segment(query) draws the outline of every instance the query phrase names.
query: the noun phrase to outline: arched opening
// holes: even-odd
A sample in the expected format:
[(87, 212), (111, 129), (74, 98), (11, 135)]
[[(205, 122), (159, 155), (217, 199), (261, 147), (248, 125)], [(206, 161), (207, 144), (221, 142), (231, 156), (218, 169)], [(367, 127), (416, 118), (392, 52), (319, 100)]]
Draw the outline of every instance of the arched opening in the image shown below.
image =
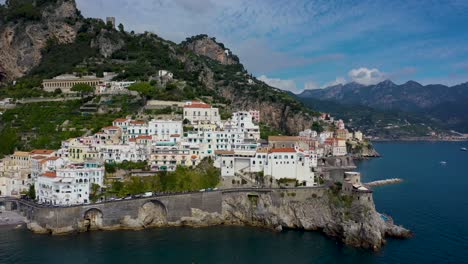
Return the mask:
[(151, 226), (160, 226), (166, 223), (167, 223), (167, 212), (166, 208), (160, 201), (156, 200), (152, 200), (145, 203), (140, 207), (138, 215), (138, 218), (141, 222), (144, 227)]
[(99, 230), (102, 226), (103, 218), (103, 214), (101, 210), (94, 208), (91, 209), (85, 212), (84, 217), (84, 224), (87, 231), (92, 230)]

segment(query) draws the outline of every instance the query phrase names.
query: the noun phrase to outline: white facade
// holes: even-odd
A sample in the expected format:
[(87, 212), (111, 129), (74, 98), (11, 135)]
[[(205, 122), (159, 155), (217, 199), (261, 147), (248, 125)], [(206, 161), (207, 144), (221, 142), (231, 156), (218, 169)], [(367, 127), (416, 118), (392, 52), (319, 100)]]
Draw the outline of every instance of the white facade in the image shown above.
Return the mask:
[(210, 105), (202, 102), (196, 101), (187, 101), (184, 107), (183, 117), (188, 120), (192, 123), (210, 123), (215, 124), (221, 121), (218, 108), (214, 108)]
[(182, 121), (162, 120), (158, 120), (152, 119), (148, 124), (148, 133), (151, 135), (156, 135), (158, 139), (169, 139), (171, 135), (179, 135), (183, 133), (183, 126)]
[(268, 156), (266, 167), (265, 165), (264, 175), (268, 175), (277, 180), (284, 179), (293, 179), (297, 180), (299, 184), (303, 184), (305, 186), (316, 186), (314, 171), (313, 173), (313, 168), (317, 166), (317, 155), (304, 152), (297, 149), (289, 148), (285, 148), (283, 149), (272, 149)]
[(133, 81), (119, 82), (112, 81), (110, 82), (105, 82), (97, 85), (96, 88), (96, 94), (114, 94), (127, 93), (129, 92), (128, 87), (129, 87), (136, 82)]
[(160, 77), (162, 77), (170, 79), (174, 78), (173, 77), (173, 73), (166, 70), (159, 70), (158, 73), (158, 77), (162, 78)]
[(363, 140), (363, 136), (362, 132), (358, 131), (356, 131), (356, 133), (355, 131), (353, 135), (354, 139), (355, 139), (359, 141), (362, 141)]
[(244, 138), (246, 139), (255, 140), (255, 141), (260, 139), (260, 129), (258, 125), (254, 124), (254, 120), (253, 117), (250, 112), (246, 111), (241, 111), (233, 113), (231, 122), (232, 120), (231, 129), (233, 130), (237, 130), (237, 132), (245, 133), (244, 134)]
[(334, 156), (344, 156), (347, 154), (346, 141), (341, 139), (334, 139), (333, 143), (332, 154)]
[(89, 197), (92, 185), (96, 184), (102, 187), (103, 185), (104, 173), (104, 167), (102, 164), (95, 162), (84, 162), (86, 163), (75, 164), (71, 164), (63, 168), (60, 168), (53, 172), (47, 172), (41, 175), (37, 180), (35, 184), (36, 193), (36, 197), (39, 203), (55, 205), (71, 205), (89, 203)]
[(307, 186), (316, 186), (313, 168), (317, 167), (317, 154), (310, 152), (304, 152), (297, 148), (281, 148), (279, 149), (273, 149), (267, 152), (262, 150), (256, 151), (217, 151), (216, 154), (215, 166), (221, 169), (221, 176), (226, 177), (231, 177), (239, 174), (261, 172), (267, 176), (271, 176), (274, 180), (285, 179), (290, 179), (297, 180), (300, 185)]
[(316, 138), (318, 135), (316, 131), (310, 129), (306, 129), (306, 130), (299, 132), (299, 136), (301, 137), (310, 138)]

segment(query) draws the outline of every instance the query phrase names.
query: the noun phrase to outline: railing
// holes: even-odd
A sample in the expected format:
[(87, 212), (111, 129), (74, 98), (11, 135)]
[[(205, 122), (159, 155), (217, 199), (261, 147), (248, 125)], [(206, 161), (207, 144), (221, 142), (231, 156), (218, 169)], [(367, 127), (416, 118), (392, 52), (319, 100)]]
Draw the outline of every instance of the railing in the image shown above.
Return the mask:
[(259, 192), (286, 191), (296, 190), (319, 189), (324, 189), (329, 187), (327, 186), (311, 186), (307, 187), (291, 187), (269, 188), (257, 188), (253, 187), (237, 188), (224, 189), (201, 191), (194, 191), (172, 192), (163, 192), (155, 193), (151, 196), (145, 197), (135, 197), (129, 198), (129, 197), (116, 200), (111, 200), (94, 203), (85, 204), (69, 205), (66, 206), (62, 205), (53, 205), (39, 204), (31, 200), (21, 199), (13, 197), (6, 197), (0, 198), (0, 201), (4, 201), (8, 202), (15, 201), (36, 208), (69, 208), (87, 206), (87, 207), (96, 206), (102, 204), (125, 202), (139, 200), (149, 200), (157, 198), (170, 197), (175, 196), (195, 194), (212, 193), (230, 193), (255, 192)]

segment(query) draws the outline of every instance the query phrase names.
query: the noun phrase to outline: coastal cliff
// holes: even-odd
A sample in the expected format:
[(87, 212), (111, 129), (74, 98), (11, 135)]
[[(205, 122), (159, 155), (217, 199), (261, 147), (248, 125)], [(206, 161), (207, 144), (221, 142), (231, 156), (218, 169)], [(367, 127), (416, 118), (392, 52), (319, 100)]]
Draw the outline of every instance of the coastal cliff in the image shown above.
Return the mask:
[(376, 250), (380, 249), (385, 243), (385, 238), (390, 236), (404, 238), (411, 236), (411, 232), (403, 227), (395, 225), (391, 219), (382, 217), (376, 210), (371, 195), (363, 196), (347, 195), (334, 188), (319, 187), (313, 188), (243, 190), (229, 190), (218, 192), (177, 195), (166, 197), (124, 201), (114, 203), (62, 208), (46, 208), (39, 210), (35, 209), (27, 226), (31, 230), (37, 233), (63, 234), (96, 230), (142, 229), (154, 227), (175, 226), (182, 226), (201, 227), (219, 225), (246, 225), (273, 229), (281, 232), (282, 228), (305, 230), (316, 230), (333, 237), (348, 245)]

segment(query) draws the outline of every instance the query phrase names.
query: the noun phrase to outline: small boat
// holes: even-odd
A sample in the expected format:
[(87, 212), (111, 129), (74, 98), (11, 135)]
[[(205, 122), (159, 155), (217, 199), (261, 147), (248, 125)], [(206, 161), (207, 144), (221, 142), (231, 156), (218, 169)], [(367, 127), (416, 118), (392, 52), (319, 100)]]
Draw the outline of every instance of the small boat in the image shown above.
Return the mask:
[(467, 148), (463, 147), (459, 150), (463, 151), (467, 151)]
[(445, 161), (440, 161), (441, 166), (442, 165), (446, 165), (448, 163)]

